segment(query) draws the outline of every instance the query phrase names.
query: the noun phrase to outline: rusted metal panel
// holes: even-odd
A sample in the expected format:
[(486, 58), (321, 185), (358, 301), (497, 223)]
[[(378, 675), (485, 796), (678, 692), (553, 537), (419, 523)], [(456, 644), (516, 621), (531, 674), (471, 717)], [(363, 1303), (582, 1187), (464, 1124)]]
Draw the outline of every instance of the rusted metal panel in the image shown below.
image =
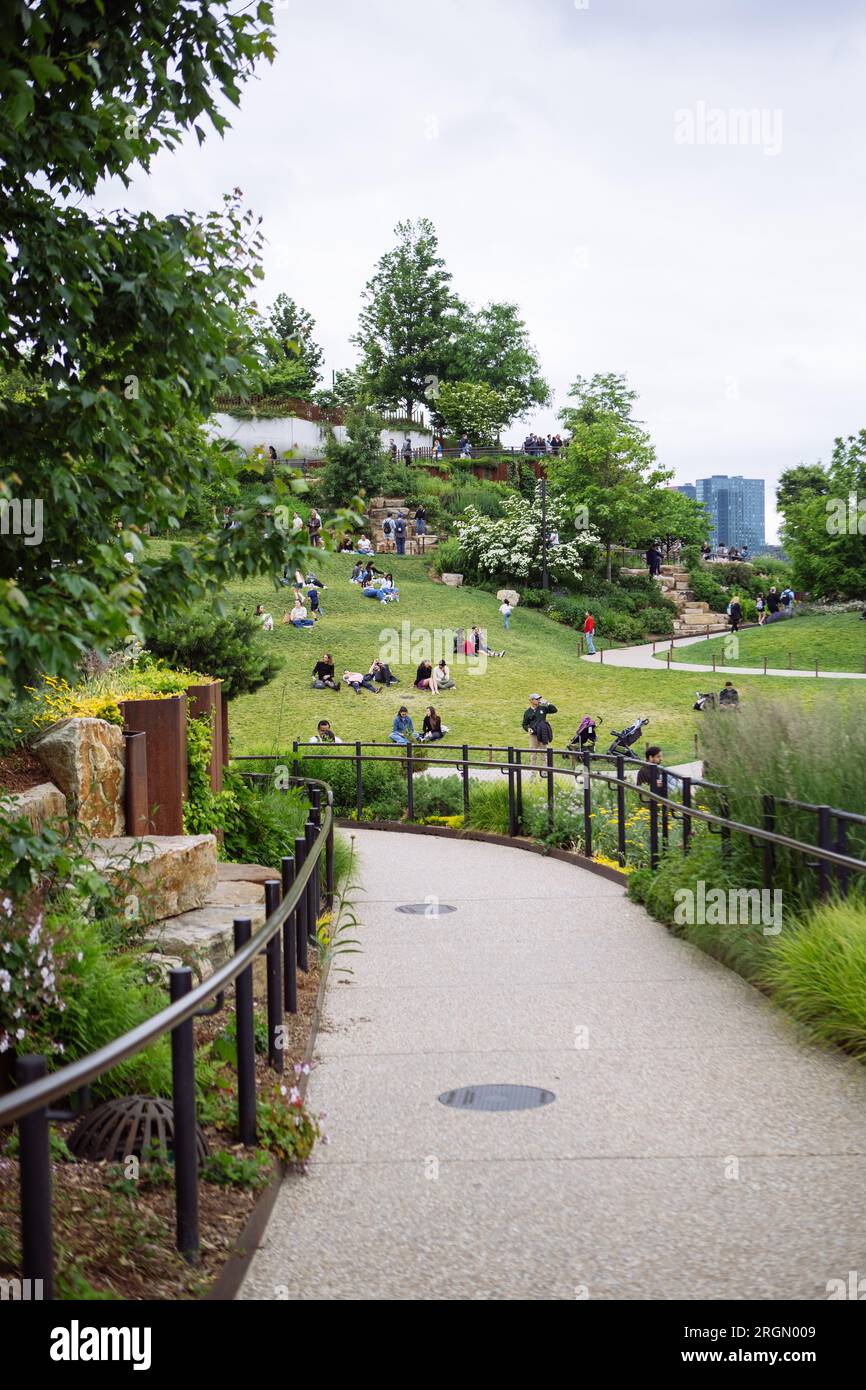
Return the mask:
[(159, 835), (183, 835), (183, 805), (188, 791), (187, 757), (187, 698), (184, 694), (161, 699), (123, 701), (121, 705), (124, 721), (124, 731), (145, 733), (147, 737), (147, 783), (148, 833)]
[(127, 835), (141, 836), (149, 832), (149, 811), (147, 773), (147, 735), (143, 732), (124, 731), (125, 749), (125, 831)]
[(210, 777), (211, 789), (216, 793), (222, 790), (224, 759), (222, 745), (223, 731), (221, 681), (215, 681), (207, 684), (193, 685), (187, 688), (190, 716), (199, 718), (206, 715), (210, 717), (212, 730), (212, 741), (210, 765)]
[(221, 728), (222, 732), (221, 741), (222, 761), (224, 767), (228, 766), (230, 761), (230, 744), (228, 702), (224, 697), (221, 697)]

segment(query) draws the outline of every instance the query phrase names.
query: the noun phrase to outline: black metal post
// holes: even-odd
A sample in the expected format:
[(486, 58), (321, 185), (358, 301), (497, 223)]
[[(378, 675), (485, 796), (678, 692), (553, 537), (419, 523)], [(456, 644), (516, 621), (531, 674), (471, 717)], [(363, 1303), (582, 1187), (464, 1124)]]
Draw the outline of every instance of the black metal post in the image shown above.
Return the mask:
[[(661, 818), (662, 838), (663, 847), (666, 853), (668, 848), (669, 838), (669, 815), (667, 805), (663, 805)], [(661, 772), (660, 785), (660, 791), (663, 798), (668, 799), (668, 775), (666, 769)]]
[(590, 771), (590, 754), (588, 750), (584, 750), (583, 757), (583, 806), (584, 828), (584, 852), (587, 858), (591, 858), (593, 853), (592, 838), (592, 791)]
[[(775, 871), (775, 846), (773, 842), (766, 839), (763, 843), (763, 885), (766, 890), (772, 889)], [(770, 833), (775, 833), (776, 820), (775, 811), (775, 799), (772, 795), (764, 794), (762, 798), (762, 812), (763, 828)]]
[(414, 756), (412, 743), (408, 742), (406, 746), (406, 760), (405, 764), (406, 768), (407, 784), (407, 817), (410, 824), (414, 821)]
[[(311, 806), (310, 819), (316, 830), (316, 843), (318, 843), (321, 826), (321, 793), (319, 788), (310, 788)], [(314, 901), (314, 920), (317, 925), (321, 913), (321, 858), (320, 854), (317, 858), (317, 865), (312, 880), (314, 887), (313, 895)]]
[(468, 824), (470, 813), (470, 800), (469, 767), (468, 762), (469, 750), (467, 745), (462, 745), (462, 766), (461, 771), (462, 779), (464, 824)]
[(625, 761), (623, 756), (619, 755), (616, 760), (617, 792), (617, 823), (618, 845), (618, 859), (621, 866), (626, 864), (626, 846), (625, 823), (626, 819), (625, 800), (625, 788), (622, 784), (625, 779)]
[[(42, 1281), (41, 1293), (44, 1300), (54, 1299), (52, 1221), (52, 1191), (49, 1126), (46, 1106), (18, 1119), (21, 1218), (22, 1271), (25, 1279)], [(16, 1059), (14, 1070), (16, 1082), (22, 1087), (43, 1077), (48, 1072), (45, 1056), (26, 1054)]]
[[(836, 819), (837, 831), (836, 852), (845, 856), (848, 852), (847, 841), (847, 821), (842, 813), (837, 813)], [(849, 877), (849, 871), (843, 866), (837, 866), (837, 878), (839, 893), (842, 898), (847, 898)]]
[[(235, 985), (236, 1035), (238, 1086), (238, 1130), (240, 1142), (249, 1148), (255, 1145), (257, 1136), (253, 985), (253, 973), (251, 965), (237, 977)], [(251, 919), (234, 919), (234, 948), (237, 953), (249, 940), (252, 933)]]
[[(191, 1018), (173, 1028), (171, 1036), (175, 1199), (176, 1217), (176, 1248), (191, 1263), (196, 1262), (199, 1249), (198, 1204), (198, 1159), (196, 1141), (195, 1051), (193, 1022)], [(170, 1000), (175, 1002), (187, 995), (193, 987), (192, 968), (185, 966), (171, 969), (169, 973)]]
[(514, 749), (510, 746), (507, 751), (508, 761), (508, 835), (513, 838), (517, 833), (517, 824), (515, 794), (514, 767)]
[(548, 745), (545, 755), (547, 779), (547, 812), (548, 834), (552, 836), (554, 828), (554, 787), (553, 764), (553, 750)]
[(522, 749), (515, 749), (516, 761), (516, 769), (515, 773), (516, 789), (516, 808), (518, 831), (519, 834), (523, 834), (524, 827), (523, 806), (522, 765)]
[(722, 856), (725, 861), (729, 860), (731, 849), (731, 835), (730, 828), (728, 823), (730, 819), (730, 805), (726, 797), (723, 796), (720, 800), (720, 813), (723, 818), (723, 823), (721, 829), (721, 848)]
[(653, 872), (657, 870), (659, 862), (659, 827), (658, 804), (655, 795), (651, 793), (649, 800), (650, 824), (650, 867)]
[(682, 801), (683, 811), (682, 834), (682, 844), (683, 854), (688, 855), (692, 833), (692, 820), (688, 812), (692, 805), (692, 779), (685, 776), (682, 780)]
[(295, 778), (299, 777), (300, 772), (300, 768), (298, 756), (299, 744), (298, 740), (293, 740), (293, 767), (292, 774)]
[[(279, 931), (273, 935), (266, 948), (266, 967), (269, 1065), (276, 1073), (282, 1073), (284, 1068), (282, 1041), (283, 1018), (281, 997), (283, 988), (281, 958), (281, 936)], [(264, 886), (266, 915), (268, 919), (278, 910), (281, 899), (281, 884), (279, 880), (267, 880)]]
[[(817, 808), (818, 826), (818, 844), (822, 850), (832, 850), (831, 835), (831, 808), (826, 805), (822, 805)], [(826, 859), (820, 858), (818, 864), (819, 896), (823, 901), (830, 895), (830, 867)]]
[(325, 877), (326, 905), (329, 912), (333, 911), (335, 898), (335, 874), (334, 851), (334, 825), (332, 814), (326, 841), (326, 872)]
[[(307, 934), (308, 940), (316, 939), (317, 927), (316, 878), (318, 871), (318, 862), (308, 880), (306, 893), (307, 901)], [(306, 851), (308, 858), (313, 855), (317, 837), (317, 829), (313, 822), (308, 820), (304, 826)]]
[[(302, 892), (295, 915), (296, 929), (296, 951), (298, 967), (306, 974), (308, 968), (307, 938), (308, 924), (308, 915), (307, 911), (308, 899), (307, 892)], [(299, 876), (306, 860), (307, 844), (305, 837), (295, 837), (295, 877)]]
[[(297, 1014), (297, 965), (296, 912), (289, 914), (284, 924), (283, 933), (284, 999), (284, 1007), (289, 1014)], [(283, 897), (287, 896), (293, 886), (295, 869), (292, 857), (286, 856), (281, 860)]]
[(356, 741), (355, 748), (356, 778), (356, 808), (358, 821), (361, 821), (363, 810), (363, 776), (361, 756), (361, 743)]

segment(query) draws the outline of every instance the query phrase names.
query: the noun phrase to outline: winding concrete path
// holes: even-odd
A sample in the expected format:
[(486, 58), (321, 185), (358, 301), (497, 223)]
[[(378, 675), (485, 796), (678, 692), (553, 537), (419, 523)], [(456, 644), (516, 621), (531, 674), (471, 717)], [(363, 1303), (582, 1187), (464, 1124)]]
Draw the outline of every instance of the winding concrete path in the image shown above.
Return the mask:
[[(667, 670), (667, 665), (663, 658), (665, 649), (669, 646), (670, 640), (659, 639), (655, 647), (650, 643), (615, 649), (604, 650), (603, 665), (608, 666), (660, 670)], [(729, 666), (717, 665), (714, 675), (729, 677), (748, 675), (765, 675), (763, 667)], [(770, 676), (817, 678), (814, 670), (771, 668), (765, 673)], [(669, 669), (681, 672), (714, 672), (711, 664), (674, 662)], [(866, 673), (829, 671), (819, 670), (818, 678), (866, 680)], [(705, 633), (695, 636), (673, 639), (676, 646), (686, 646), (706, 641)], [(592, 656), (584, 654), (581, 659), (592, 664), (601, 664), (600, 652)]]
[[(331, 1146), (318, 1149), (307, 1175), (286, 1180), (240, 1296), (255, 1299), (825, 1299), (828, 1281), (866, 1268), (866, 1209), (862, 1200), (866, 1141), (866, 1071), (845, 1056), (821, 1052), (743, 980), (672, 935), (625, 898), (619, 885), (576, 867), (507, 847), (364, 830), (356, 833), (363, 883), (358, 905), (364, 953), (349, 958), (355, 976), (331, 975), (310, 1090), (312, 1107), (326, 1111)], [(449, 1109), (436, 1098), (453, 1088), (487, 1082), (527, 1084), (556, 1092), (553, 1104), (512, 1114)], [(396, 906), (438, 898), (458, 911), (437, 917), (404, 916)]]

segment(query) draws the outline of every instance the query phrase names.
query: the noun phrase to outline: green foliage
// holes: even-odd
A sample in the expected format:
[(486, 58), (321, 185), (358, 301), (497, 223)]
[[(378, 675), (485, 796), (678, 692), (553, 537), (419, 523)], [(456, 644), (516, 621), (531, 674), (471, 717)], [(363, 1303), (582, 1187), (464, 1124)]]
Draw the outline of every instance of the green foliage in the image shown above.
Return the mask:
[(777, 1001), (826, 1044), (842, 1047), (861, 1060), (866, 1059), (866, 909), (862, 899), (834, 902), (816, 908), (802, 920), (780, 934), (762, 972), (763, 981)]
[(730, 600), (729, 594), (704, 567), (699, 566), (689, 571), (688, 582), (695, 601), (708, 603), (712, 612), (724, 613)]
[(0, 497), (14, 504), (16, 487), (46, 504), (46, 544), (25, 546), (23, 535), (0, 547), (0, 640), (6, 696), (44, 670), (71, 680), (80, 657), (91, 648), (103, 653), (137, 631), (144, 600), (157, 616), (218, 590), (236, 573), (271, 573), (284, 558), (285, 537), (263, 509), (238, 528), (144, 559), (141, 537), (145, 528), (174, 532), (183, 520), (191, 496), (234, 475), (232, 455), (207, 440), (202, 429), (215, 392), (238, 381), (253, 359), (245, 303), (260, 274), (260, 230), (233, 193), (218, 212), (166, 214), (94, 210), (93, 194), (115, 177), (125, 181), (191, 132), (205, 139), (203, 117), (222, 132), (226, 101), (235, 104), (258, 59), (272, 59), (271, 5), (265, 0), (247, 12), (231, 13), (227, 0), (192, 0), (180, 8), (170, 0), (153, 0), (145, 18), (134, 0), (117, 0), (107, 21), (103, 7), (14, 6), (0, 35), (0, 78), (7, 96), (0, 119), (0, 223), (9, 261), (0, 288), (0, 373), (25, 375), (27, 388), (0, 399), (5, 471)]
[(460, 814), (463, 810), (463, 796), (462, 779), (458, 776), (433, 777), (427, 776), (416, 778), (414, 786), (414, 811), (416, 820), (421, 821), (432, 816), (447, 816)]
[[(364, 764), (362, 771), (364, 819), (401, 819), (406, 805), (406, 784), (402, 761), (396, 756), (388, 761)], [(357, 816), (356, 767), (351, 759), (342, 760), (305, 755), (300, 753), (300, 776), (320, 779), (329, 784), (333, 793), (335, 814), (344, 818)], [(340, 751), (350, 752), (349, 748)]]
[(471, 785), (469, 815), (466, 825), (471, 829), (507, 835), (509, 827), (508, 781), (504, 777), (501, 782), (481, 782), (477, 780)]
[(500, 392), (484, 382), (457, 381), (442, 383), (436, 402), (436, 421), (439, 426), (453, 436), (467, 435), (474, 445), (490, 446), (497, 443), (501, 433), (514, 419), (520, 408), (519, 395), (509, 387)]
[[(530, 340), (528, 330), (516, 303), (492, 302), (476, 311), (461, 305), (447, 376), (448, 381), (484, 384), (509, 402), (513, 413), (509, 419), (519, 418), (534, 406), (546, 405), (550, 398), (549, 387), (541, 374), (539, 360)], [(442, 415), (442, 396), (435, 403), (436, 415)], [(469, 431), (472, 442), (483, 443)]]
[(152, 625), (146, 618), (146, 640), (149, 651), (172, 667), (205, 672), (213, 679), (223, 681), (222, 695), (226, 701), (259, 689), (274, 679), (282, 667), (282, 662), (274, 656), (263, 637), (261, 627), (250, 610), (235, 606), (220, 614), (207, 604), (196, 604), (181, 615), (172, 615)]
[(863, 598), (866, 587), (866, 429), (861, 429), (858, 434), (836, 440), (831, 462), (826, 470), (802, 465), (782, 475), (779, 491), (779, 504), (784, 516), (782, 539), (791, 562), (797, 588), (822, 598)]
[(220, 1149), (210, 1153), (202, 1166), (201, 1177), (203, 1181), (220, 1186), (232, 1186), (251, 1191), (259, 1191), (268, 1185), (274, 1171), (273, 1158), (269, 1152), (257, 1150), (248, 1155), (239, 1154), (229, 1150)]
[(303, 1165), (310, 1155), (317, 1139), (321, 1137), (319, 1122), (307, 1110), (296, 1087), (276, 1083), (270, 1091), (260, 1092), (257, 1107), (257, 1131), (259, 1144), (282, 1161), (296, 1165)]
[(259, 329), (259, 345), (267, 364), (257, 388), (264, 395), (309, 398), (321, 379), (322, 350), (315, 340), (315, 321), (310, 313), (282, 292), (276, 298)]
[(382, 421), (376, 411), (360, 404), (349, 408), (344, 419), (348, 437), (345, 442), (340, 442), (332, 431), (328, 437), (325, 450), (326, 463), (321, 478), (321, 495), (327, 504), (337, 506), (349, 505), (360, 493), (370, 496), (378, 495), (382, 484), (384, 468), (384, 455), (381, 444)]
[(468, 557), (464, 555), (459, 540), (451, 538), (446, 541), (440, 542), (437, 546), (434, 560), (435, 568), (440, 575), (444, 573), (466, 573), (469, 569)]
[[(540, 485), (531, 503), (512, 491), (504, 500), (502, 516), (497, 519), (483, 516), (471, 505), (456, 526), (461, 548), (474, 570), (512, 582), (531, 581), (540, 577), (542, 568), (543, 507)], [(575, 533), (569, 507), (563, 496), (548, 498), (546, 512), (548, 530), (558, 528), (560, 544), (547, 547), (549, 575), (554, 581), (563, 576), (579, 579), (584, 557), (596, 538), (588, 528)]]

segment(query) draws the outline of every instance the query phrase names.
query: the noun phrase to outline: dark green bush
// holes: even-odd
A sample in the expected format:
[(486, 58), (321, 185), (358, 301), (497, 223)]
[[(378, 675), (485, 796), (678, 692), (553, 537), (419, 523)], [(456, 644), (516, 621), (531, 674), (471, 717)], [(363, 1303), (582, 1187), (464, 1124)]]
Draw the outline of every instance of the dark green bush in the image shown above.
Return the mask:
[[(406, 805), (406, 783), (403, 760), (396, 756), (381, 762), (364, 762), (362, 772), (364, 816), (374, 819), (402, 819)], [(342, 760), (306, 755), (301, 752), (299, 760), (301, 775), (319, 779), (330, 785), (334, 799), (335, 814), (343, 818), (354, 817), (357, 813), (356, 768), (352, 759)], [(350, 752), (350, 748), (339, 748), (340, 753)]]
[(462, 779), (457, 776), (440, 777), (426, 776), (415, 779), (414, 785), (414, 813), (416, 819), (421, 820), (430, 816), (446, 816), (462, 814), (463, 809), (463, 798)]
[(147, 625), (147, 649), (175, 669), (199, 671), (223, 682), (223, 697), (228, 700), (257, 690), (274, 679), (282, 664), (264, 642), (260, 625), (251, 612), (236, 607), (223, 617), (218, 616), (209, 605), (198, 604), (171, 620)]

